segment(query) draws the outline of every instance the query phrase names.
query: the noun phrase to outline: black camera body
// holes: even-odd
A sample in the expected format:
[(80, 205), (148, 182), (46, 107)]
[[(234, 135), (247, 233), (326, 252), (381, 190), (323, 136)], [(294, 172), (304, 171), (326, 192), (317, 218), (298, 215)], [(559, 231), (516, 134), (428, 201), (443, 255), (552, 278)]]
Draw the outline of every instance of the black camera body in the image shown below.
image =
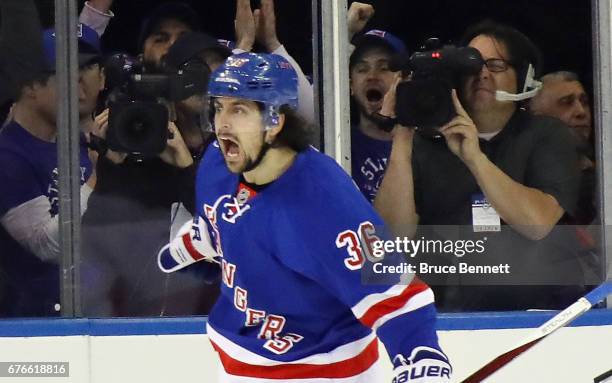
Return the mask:
[(105, 66), (107, 78), (107, 87), (109, 91), (107, 103), (109, 110), (109, 125), (106, 137), (107, 147), (112, 150), (119, 152), (123, 152), (145, 157), (153, 156), (162, 152), (166, 146), (169, 137), (168, 127), (170, 103), (183, 100), (193, 95), (205, 93), (210, 71), (207, 65), (203, 62), (190, 63), (176, 69), (172, 68), (165, 68), (156, 73), (146, 73), (142, 64), (139, 60), (125, 54), (117, 54), (110, 57)]
[(400, 56), (393, 59), (391, 63), (391, 69), (395, 71), (400, 70), (406, 74), (411, 73), (411, 80), (400, 83), (396, 91), (396, 104), (395, 109), (397, 121), (400, 125), (415, 127), (422, 133), (430, 135), (437, 135), (437, 129), (452, 119), (456, 114), (450, 90), (459, 88), (462, 77), (478, 74), (484, 62), (478, 50), (471, 47), (456, 47), (448, 44), (442, 48), (414, 53), (410, 56)]

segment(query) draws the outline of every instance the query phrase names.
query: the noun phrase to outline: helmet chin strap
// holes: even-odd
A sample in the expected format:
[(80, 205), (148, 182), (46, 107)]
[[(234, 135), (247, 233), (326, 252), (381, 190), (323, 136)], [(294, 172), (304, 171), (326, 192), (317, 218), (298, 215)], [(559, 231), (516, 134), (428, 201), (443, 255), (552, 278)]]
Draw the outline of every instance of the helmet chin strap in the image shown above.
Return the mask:
[(247, 172), (252, 170), (256, 168), (261, 162), (271, 147), (272, 145), (265, 140), (265, 136), (267, 131), (279, 125), (279, 108), (271, 105), (266, 107), (266, 113), (263, 118), (264, 127), (263, 136), (263, 143), (261, 148), (256, 159), (252, 163), (248, 165), (243, 172)]
[(495, 96), (496, 100), (501, 101), (521, 101), (530, 98), (534, 97), (539, 91), (542, 87), (542, 83), (534, 79), (535, 73), (533, 66), (529, 64), (523, 89), (523, 92), (515, 94), (504, 91), (496, 91)]

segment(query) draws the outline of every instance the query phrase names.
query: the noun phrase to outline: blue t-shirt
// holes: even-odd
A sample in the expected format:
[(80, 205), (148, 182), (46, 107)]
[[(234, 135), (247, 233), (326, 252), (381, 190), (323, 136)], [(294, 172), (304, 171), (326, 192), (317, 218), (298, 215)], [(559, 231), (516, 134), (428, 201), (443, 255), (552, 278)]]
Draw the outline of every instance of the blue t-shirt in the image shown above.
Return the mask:
[(352, 177), (355, 182), (368, 201), (372, 202), (374, 199), (382, 181), (386, 168), (392, 145), (391, 141), (378, 140), (365, 135), (357, 126), (353, 126), (351, 133), (351, 141)]
[[(51, 218), (57, 216), (59, 207), (58, 193), (57, 144), (41, 140), (35, 137), (15, 122), (11, 122), (0, 133), (0, 218), (12, 209), (36, 198), (43, 196), (49, 200), (50, 207), (48, 212)], [(36, 256), (16, 242), (0, 224), (0, 266), (4, 275), (3, 284), (0, 289), (0, 316), (40, 316), (59, 315), (54, 306), (59, 302), (59, 269), (57, 263), (42, 262)], [(80, 151), (81, 185), (91, 176), (92, 166), (88, 157), (84, 137), (82, 137)]]

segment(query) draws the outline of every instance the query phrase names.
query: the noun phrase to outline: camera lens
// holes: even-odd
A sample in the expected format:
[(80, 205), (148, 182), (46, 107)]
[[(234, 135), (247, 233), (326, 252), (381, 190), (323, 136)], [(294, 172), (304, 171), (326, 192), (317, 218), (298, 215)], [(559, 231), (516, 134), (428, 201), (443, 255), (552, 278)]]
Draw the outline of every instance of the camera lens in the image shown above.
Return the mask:
[(153, 102), (134, 101), (126, 104), (118, 104), (111, 107), (111, 112), (109, 130), (107, 137), (109, 144), (109, 148), (119, 151), (154, 155), (164, 150), (168, 136), (167, 124), (168, 118), (168, 111), (164, 105)]
[(149, 126), (153, 123), (148, 116), (138, 111), (132, 111), (132, 114), (127, 115), (124, 124), (124, 128), (121, 135), (121, 142), (122, 140), (126, 146), (137, 146), (147, 140), (147, 131), (149, 130)]
[(418, 127), (423, 130), (433, 130), (438, 128), (454, 117), (455, 113), (451, 95), (451, 88), (447, 81), (433, 78), (417, 79), (399, 84), (397, 88), (396, 99), (396, 114), (399, 123), (405, 126), (413, 126)]

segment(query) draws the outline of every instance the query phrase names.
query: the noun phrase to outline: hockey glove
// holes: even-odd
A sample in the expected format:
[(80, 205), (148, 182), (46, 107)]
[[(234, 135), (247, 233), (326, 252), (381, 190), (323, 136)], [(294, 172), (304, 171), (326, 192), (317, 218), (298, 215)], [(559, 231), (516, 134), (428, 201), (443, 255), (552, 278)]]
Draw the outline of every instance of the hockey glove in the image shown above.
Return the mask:
[(452, 371), (448, 358), (440, 351), (436, 349), (428, 347), (416, 347), (412, 352), (408, 360), (401, 354), (396, 355), (393, 361), (395, 367), (393, 372), (394, 376), (392, 383), (448, 383), (451, 381)]
[(166, 273), (170, 273), (184, 268), (192, 264), (203, 260), (209, 262), (219, 264), (221, 258), (216, 252), (213, 247), (205, 221), (201, 217), (197, 217), (187, 222), (179, 229), (175, 238), (167, 245), (162, 248), (158, 254), (158, 265), (161, 270)]

